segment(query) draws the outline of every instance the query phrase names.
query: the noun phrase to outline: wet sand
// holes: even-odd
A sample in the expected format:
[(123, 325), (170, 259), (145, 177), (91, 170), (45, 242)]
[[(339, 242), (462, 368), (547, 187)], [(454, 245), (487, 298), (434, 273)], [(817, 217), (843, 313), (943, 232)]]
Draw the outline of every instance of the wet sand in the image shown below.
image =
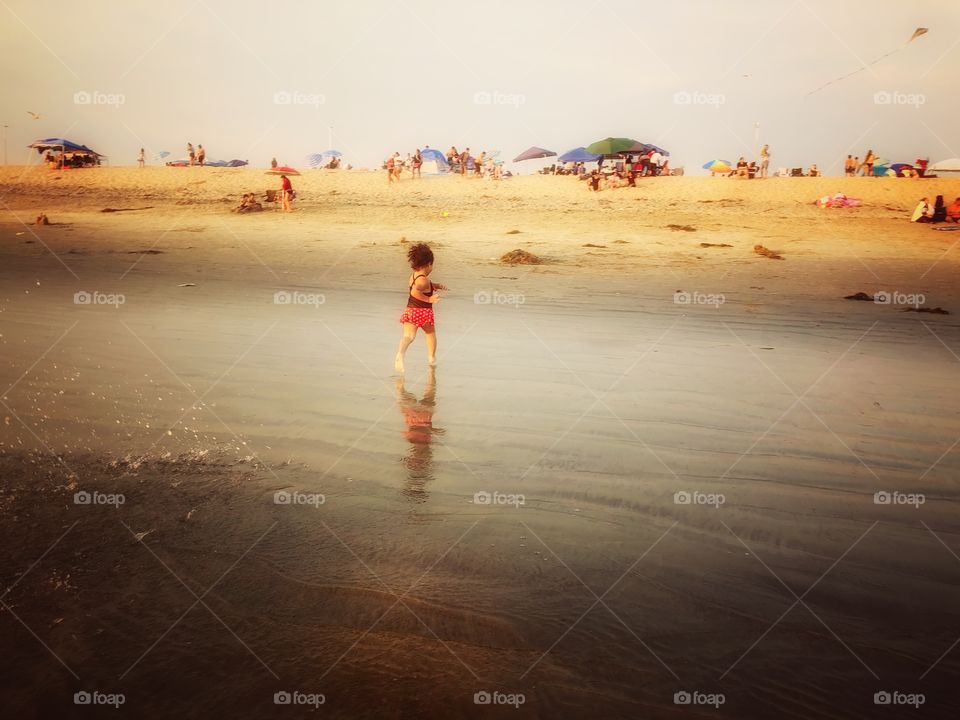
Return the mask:
[[(0, 327), (2, 406), (4, 696), (16, 717), (86, 716), (72, 698), (78, 690), (125, 693), (122, 714), (140, 717), (287, 717), (298, 710), (273, 704), (277, 691), (325, 694), (321, 712), (332, 717), (908, 717), (949, 717), (957, 701), (960, 553), (958, 513), (960, 342), (955, 236), (899, 222), (892, 207), (908, 204), (915, 188), (857, 181), (847, 193), (876, 199), (850, 216), (801, 205), (797, 183), (754, 185), (716, 179), (587, 195), (565, 178), (524, 178), (477, 192), (440, 178), (388, 194), (376, 176), (308, 177), (297, 213), (237, 217), (225, 212), (232, 185), (174, 206), (157, 186), (152, 211), (100, 214), (125, 178), (118, 170), (103, 189), (81, 175), (62, 193), (24, 179), (3, 189)], [(440, 367), (431, 376), (420, 339), (410, 350), (405, 383), (391, 374), (405, 274), (401, 237), (435, 244), (438, 279), (453, 289), (439, 304)], [(952, 315), (904, 313), (900, 307), (842, 300), (848, 293), (917, 292)], [(875, 706), (874, 692), (924, 693), (923, 708)], [(504, 267), (495, 258), (515, 247), (544, 255), (543, 266)], [(479, 691), (524, 694), (520, 709), (474, 704)], [(80, 491), (124, 494), (120, 508), (74, 504)], [(681, 691), (724, 694), (721, 708), (674, 704)], [(878, 491), (924, 495), (923, 505), (877, 505)], [(76, 292), (124, 295), (121, 305), (73, 304)], [(677, 291), (725, 296), (719, 305), (675, 303)], [(27, 229), (17, 222), (43, 210), (63, 225)], [(325, 497), (321, 505), (275, 503), (276, 492)], [(721, 507), (676, 503), (677, 492), (714, 496)], [(479, 492), (523, 497), (523, 506), (486, 504)], [(277, 291), (315, 299), (317, 304), (276, 304)], [(757, 243), (785, 254), (784, 262), (755, 256)]]

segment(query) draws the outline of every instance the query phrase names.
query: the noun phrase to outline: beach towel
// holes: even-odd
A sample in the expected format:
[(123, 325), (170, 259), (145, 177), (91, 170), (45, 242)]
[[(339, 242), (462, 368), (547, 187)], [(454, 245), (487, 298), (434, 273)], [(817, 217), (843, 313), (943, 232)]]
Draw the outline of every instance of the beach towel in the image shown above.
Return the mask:
[(855, 207), (859, 207), (863, 202), (859, 199), (848, 197), (841, 193), (833, 195), (825, 195), (817, 200), (816, 204), (821, 207), (838, 207), (842, 208)]

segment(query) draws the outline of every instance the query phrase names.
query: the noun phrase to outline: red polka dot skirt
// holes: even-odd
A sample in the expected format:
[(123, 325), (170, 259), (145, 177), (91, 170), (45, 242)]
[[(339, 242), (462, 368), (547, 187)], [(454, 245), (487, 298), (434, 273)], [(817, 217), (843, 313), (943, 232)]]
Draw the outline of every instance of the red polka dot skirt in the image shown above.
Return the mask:
[(428, 308), (406, 307), (400, 318), (400, 323), (410, 323), (422, 328), (425, 325), (435, 325), (434, 313), (432, 308)]

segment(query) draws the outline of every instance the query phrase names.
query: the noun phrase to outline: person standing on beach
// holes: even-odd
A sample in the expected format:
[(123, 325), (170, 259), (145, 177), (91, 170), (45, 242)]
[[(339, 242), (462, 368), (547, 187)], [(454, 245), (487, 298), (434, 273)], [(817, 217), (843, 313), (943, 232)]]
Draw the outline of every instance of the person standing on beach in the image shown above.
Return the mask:
[(770, 154), (769, 145), (765, 143), (760, 152), (760, 159), (759, 176), (762, 178), (767, 178), (770, 159)]
[(412, 269), (409, 281), (407, 306), (399, 319), (403, 327), (403, 332), (395, 359), (395, 371), (399, 374), (404, 373), (404, 360), (406, 351), (415, 338), (418, 328), (422, 329), (426, 336), (428, 363), (430, 367), (435, 367), (437, 343), (433, 306), (439, 299), (438, 291), (447, 291), (447, 286), (430, 282), (429, 277), (433, 269), (434, 256), (430, 247), (425, 243), (417, 243), (408, 250), (407, 258)]
[(869, 149), (866, 155), (862, 166), (863, 168), (863, 175), (867, 177), (873, 176), (873, 173), (876, 157), (871, 149)]
[(195, 163), (196, 155), (192, 143), (187, 142), (187, 151), (189, 159), (189, 163), (192, 167)]
[(459, 159), (460, 163), (460, 172), (461, 176), (466, 176), (468, 162), (470, 158), (470, 149), (468, 146), (460, 155)]
[(423, 161), (421, 150), (418, 147), (412, 159), (411, 168), (413, 177), (417, 178), (421, 177), (421, 169)]
[(137, 159), (138, 165), (139, 168), (143, 168), (145, 164), (145, 153), (144, 148), (140, 148)]
[(203, 167), (204, 165), (206, 154), (204, 149), (202, 145), (198, 145), (197, 159), (200, 166)]
[(293, 198), (293, 191), (292, 184), (286, 174), (282, 174), (281, 177), (281, 207), (283, 211), (290, 212)]
[(278, 166), (278, 162), (276, 158), (274, 156), (271, 161), (271, 169), (276, 169)]
[(844, 164), (844, 169), (846, 177), (851, 177), (855, 175), (857, 164), (852, 155), (848, 155)]

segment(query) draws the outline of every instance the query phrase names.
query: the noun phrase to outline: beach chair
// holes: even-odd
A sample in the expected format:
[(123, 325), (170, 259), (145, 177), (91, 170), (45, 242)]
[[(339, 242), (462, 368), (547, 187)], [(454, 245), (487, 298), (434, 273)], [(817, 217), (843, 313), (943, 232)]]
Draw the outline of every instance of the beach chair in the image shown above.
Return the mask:
[(790, 175), (792, 177), (803, 177), (803, 169), (801, 168), (792, 168)]

